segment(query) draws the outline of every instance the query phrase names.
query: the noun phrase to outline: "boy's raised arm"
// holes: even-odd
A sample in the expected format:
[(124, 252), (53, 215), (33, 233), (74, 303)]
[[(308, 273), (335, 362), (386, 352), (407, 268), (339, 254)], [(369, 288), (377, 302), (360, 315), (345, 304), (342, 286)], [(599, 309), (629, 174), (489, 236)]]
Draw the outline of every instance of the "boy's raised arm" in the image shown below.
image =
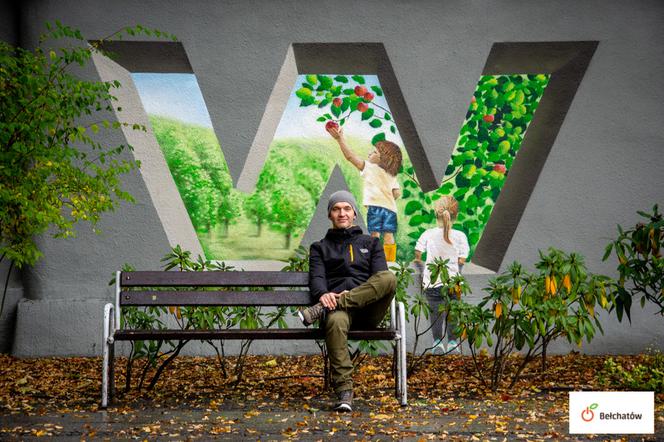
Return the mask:
[(339, 127), (330, 127), (326, 129), (331, 136), (337, 141), (343, 154), (345, 158), (359, 170), (362, 171), (364, 168), (364, 161), (348, 147), (343, 136), (343, 130)]

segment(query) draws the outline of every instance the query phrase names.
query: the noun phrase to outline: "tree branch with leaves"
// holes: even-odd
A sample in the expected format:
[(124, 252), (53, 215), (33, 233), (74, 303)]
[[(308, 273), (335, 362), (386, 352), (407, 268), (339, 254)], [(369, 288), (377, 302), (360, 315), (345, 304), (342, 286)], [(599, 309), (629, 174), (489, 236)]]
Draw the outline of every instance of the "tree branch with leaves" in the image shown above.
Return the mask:
[[(47, 23), (47, 32), (40, 37), (39, 44), (33, 51), (0, 42), (0, 261), (9, 260), (9, 270), (35, 264), (42, 254), (34, 238), (52, 228), (57, 239), (75, 236), (74, 226), (81, 221), (89, 221), (94, 231), (103, 213), (115, 210), (122, 201), (134, 202), (133, 197), (121, 187), (120, 176), (140, 167), (139, 161), (124, 158), (122, 154), (133, 149), (129, 144), (109, 145), (99, 141), (98, 132), (128, 128), (146, 131), (142, 125), (104, 119), (86, 125), (83, 120), (94, 120), (94, 115), (121, 111), (113, 91), (122, 87), (118, 81), (91, 81), (80, 79), (69, 72), (74, 65), (86, 66), (94, 54), (110, 55), (103, 48), (104, 43), (128, 35), (142, 35), (176, 39), (172, 35), (140, 26), (124, 28), (100, 40), (87, 41), (79, 31), (57, 22), (53, 25)], [(49, 43), (57, 40), (66, 42), (58, 48)], [(5, 281), (0, 314), (8, 285)], [(47, 43), (55, 49), (44, 49)]]

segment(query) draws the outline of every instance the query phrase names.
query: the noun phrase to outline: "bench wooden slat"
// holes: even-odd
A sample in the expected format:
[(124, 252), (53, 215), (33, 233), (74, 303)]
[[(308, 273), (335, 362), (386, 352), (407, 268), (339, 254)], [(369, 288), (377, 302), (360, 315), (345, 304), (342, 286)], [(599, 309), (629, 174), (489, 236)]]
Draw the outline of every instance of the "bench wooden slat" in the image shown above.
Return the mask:
[(125, 287), (135, 287), (142, 286), (146, 287), (169, 286), (200, 286), (207, 287), (216, 286), (220, 287), (235, 286), (245, 286), (302, 287), (308, 287), (308, 272), (258, 271), (209, 271), (203, 272), (151, 271), (136, 271), (134, 272), (122, 272), (120, 286)]
[[(228, 339), (269, 339), (273, 340), (286, 339), (292, 340), (301, 339), (324, 339), (324, 329), (312, 328), (301, 329), (241, 329), (219, 330), (117, 330), (114, 335), (115, 340), (125, 341), (146, 340), (176, 340), (180, 339), (187, 340)], [(373, 329), (369, 330), (350, 330), (347, 339), (354, 340), (391, 340), (395, 338), (396, 331), (388, 329)]]
[(120, 306), (153, 306), (157, 305), (170, 306), (291, 306), (298, 306), (311, 305), (314, 301), (309, 291), (290, 291), (286, 290), (253, 292), (248, 291), (165, 291), (122, 291), (120, 297)]

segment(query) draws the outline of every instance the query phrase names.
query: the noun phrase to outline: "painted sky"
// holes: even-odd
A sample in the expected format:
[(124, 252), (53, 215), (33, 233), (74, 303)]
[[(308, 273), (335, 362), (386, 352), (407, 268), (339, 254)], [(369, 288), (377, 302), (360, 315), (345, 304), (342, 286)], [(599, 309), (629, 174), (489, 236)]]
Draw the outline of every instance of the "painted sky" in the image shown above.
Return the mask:
[[(132, 77), (146, 112), (180, 120), (187, 123), (195, 124), (212, 128), (212, 123), (198, 83), (194, 74), (136, 73)], [(275, 134), (274, 138), (299, 137), (329, 137), (322, 124), (315, 120), (326, 112), (314, 106), (303, 108), (299, 106), (300, 101), (294, 93), (305, 79), (305, 75), (300, 75), (293, 87), (290, 97)], [(347, 135), (366, 138), (368, 142), (376, 131), (370, 128), (366, 122), (360, 122), (360, 113), (354, 113), (344, 126), (344, 130)], [(397, 129), (396, 135), (386, 131), (387, 139), (403, 147), (403, 143)], [(367, 87), (374, 85), (380, 86), (376, 75), (364, 75)], [(384, 97), (375, 96), (374, 102), (384, 108), (390, 109)], [(347, 87), (355, 87), (355, 83), (351, 81)], [(326, 74), (333, 77), (338, 74)]]
[(137, 89), (146, 113), (160, 115), (211, 128), (212, 124), (199, 86), (194, 74), (150, 73), (133, 73), (132, 78)]

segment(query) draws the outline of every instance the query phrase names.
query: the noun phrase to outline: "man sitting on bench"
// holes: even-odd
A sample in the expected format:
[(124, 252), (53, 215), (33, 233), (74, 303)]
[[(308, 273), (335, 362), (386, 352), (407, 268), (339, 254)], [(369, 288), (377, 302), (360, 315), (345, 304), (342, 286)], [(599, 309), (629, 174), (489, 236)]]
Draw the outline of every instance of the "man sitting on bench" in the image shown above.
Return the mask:
[(324, 321), (325, 337), (330, 363), (332, 384), (338, 399), (334, 406), (335, 411), (352, 411), (353, 385), (352, 375), (353, 366), (347, 344), (347, 336), (350, 328), (376, 328), (384, 317), (396, 290), (396, 277), (388, 270), (383, 249), (379, 239), (363, 234), (362, 229), (354, 224), (358, 211), (354, 196), (348, 191), (338, 191), (331, 195), (328, 204), (328, 216), (333, 224), (323, 239), (311, 245), (309, 262), (310, 268), (310, 294), (319, 298), (319, 303), (299, 312), (300, 319), (307, 326), (320, 319)]

